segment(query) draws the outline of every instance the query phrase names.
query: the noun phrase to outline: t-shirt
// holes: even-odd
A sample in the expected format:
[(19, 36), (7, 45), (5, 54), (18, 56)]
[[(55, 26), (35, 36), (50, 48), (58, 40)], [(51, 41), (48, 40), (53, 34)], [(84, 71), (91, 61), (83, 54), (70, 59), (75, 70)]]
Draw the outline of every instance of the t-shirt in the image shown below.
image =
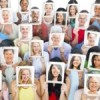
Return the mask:
[[(81, 29), (78, 31), (78, 44), (83, 42), (84, 40), (84, 36), (85, 30)], [(73, 29), (72, 32), (72, 42), (74, 40), (75, 36), (74, 32), (73, 34)]]

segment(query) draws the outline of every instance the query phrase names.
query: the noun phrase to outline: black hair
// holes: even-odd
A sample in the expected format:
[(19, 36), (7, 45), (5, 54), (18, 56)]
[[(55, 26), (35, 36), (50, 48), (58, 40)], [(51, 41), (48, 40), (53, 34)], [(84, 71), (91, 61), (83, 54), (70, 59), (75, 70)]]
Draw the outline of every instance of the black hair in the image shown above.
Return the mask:
[(91, 67), (95, 68), (94, 60), (95, 58), (96, 57), (100, 55), (93, 55), (92, 58), (92, 66)]
[(55, 11), (59, 11), (66, 12), (66, 9), (64, 8), (59, 8)]
[(100, 53), (100, 47), (98, 46), (94, 46), (90, 48), (87, 53), (86, 57), (86, 61), (90, 60), (89, 59), (89, 56), (91, 52), (95, 52)]
[(53, 3), (53, 1), (51, 0), (47, 0), (46, 3)]
[(96, 0), (95, 3), (96, 4), (100, 4), (100, 0)]
[[(62, 66), (55, 64), (51, 64), (50, 69), (48, 75), (48, 79), (51, 80), (52, 80), (54, 76), (52, 74), (52, 69), (54, 65), (56, 65), (60, 68)], [(57, 80), (60, 81), (62, 80), (62, 77), (59, 73), (58, 78)], [(61, 69), (59, 69), (60, 71), (61, 73)]]
[(35, 6), (30, 9), (39, 9), (39, 8)]
[[(20, 0), (20, 6), (21, 4), (23, 0)], [(28, 4), (30, 2), (27, 0)]]
[(99, 28), (93, 25), (91, 25), (86, 29), (89, 31), (93, 31), (100, 32)]
[(79, 3), (75, 0), (71, 0), (67, 3), (70, 4), (77, 4)]
[(5, 47), (14, 46), (14, 42), (13, 41), (9, 39), (7, 39), (3, 40), (0, 44), (0, 47)]
[(90, 13), (86, 10), (81, 10), (80, 13)]

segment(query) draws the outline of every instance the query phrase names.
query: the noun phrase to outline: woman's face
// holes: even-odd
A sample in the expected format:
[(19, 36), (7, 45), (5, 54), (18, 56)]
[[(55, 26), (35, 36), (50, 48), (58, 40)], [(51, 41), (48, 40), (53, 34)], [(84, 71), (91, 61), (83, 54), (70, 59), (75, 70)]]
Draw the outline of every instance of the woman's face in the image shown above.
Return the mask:
[(40, 44), (39, 42), (35, 42), (33, 43), (32, 44), (32, 49), (34, 52), (34, 53), (38, 54), (36, 53), (40, 54), (41, 49)]
[(76, 56), (75, 55), (73, 62), (73, 66), (77, 69), (80, 64), (81, 64), (81, 61), (80, 57)]
[(97, 78), (98, 77), (91, 77), (89, 81), (89, 88), (91, 92), (96, 92), (100, 86), (100, 84)]
[(52, 70), (51, 69), (52, 73), (52, 74), (54, 77), (58, 77), (59, 73), (60, 75), (60, 69), (56, 66), (58, 65), (53, 65)]
[(100, 17), (100, 5), (96, 5), (94, 9), (95, 15), (95, 16)]
[(99, 68), (100, 70), (100, 55), (98, 55), (94, 57), (94, 66), (95, 68)]
[(69, 12), (71, 16), (75, 16), (76, 12), (76, 10), (75, 6), (70, 6), (70, 8)]
[(30, 71), (27, 69), (22, 69), (22, 82), (28, 82), (28, 81), (30, 77)]
[(10, 15), (9, 11), (2, 11), (2, 17), (5, 23), (9, 22), (9, 19)]
[(50, 16), (53, 9), (53, 5), (51, 4), (46, 4), (45, 7), (45, 12), (47, 16)]
[(1, 0), (0, 4), (1, 8), (7, 8), (8, 2), (7, 0)]
[(57, 17), (56, 15), (57, 19), (55, 19), (59, 22), (57, 23), (62, 23), (64, 19), (64, 17), (62, 13), (57, 13)]

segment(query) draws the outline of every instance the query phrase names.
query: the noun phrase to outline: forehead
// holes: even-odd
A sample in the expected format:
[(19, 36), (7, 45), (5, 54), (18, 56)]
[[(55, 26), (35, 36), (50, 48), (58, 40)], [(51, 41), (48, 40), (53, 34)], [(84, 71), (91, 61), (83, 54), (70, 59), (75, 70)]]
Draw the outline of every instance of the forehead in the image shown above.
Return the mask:
[(28, 72), (29, 74), (30, 70), (28, 69), (21, 69), (21, 72), (24, 73)]
[(52, 7), (54, 5), (52, 4), (48, 4), (50, 3), (46, 4), (45, 3), (45, 7)]
[(52, 37), (60, 37), (60, 34), (53, 34)]
[(33, 14), (35, 14), (39, 13), (39, 10), (36, 9), (30, 12)]
[(95, 8), (100, 8), (100, 5), (95, 5), (94, 9)]
[(87, 35), (91, 37), (91, 36), (95, 36), (93, 37), (97, 36), (97, 34), (91, 33), (90, 33)]
[(90, 81), (94, 82), (98, 82), (99, 84), (99, 81), (97, 77), (90, 77), (89, 82), (92, 82)]
[(13, 54), (13, 50), (6, 50), (8, 51), (4, 51), (4, 54)]
[(40, 45), (40, 43), (38, 42), (32, 42), (32, 45)]
[(87, 18), (87, 15), (85, 14), (79, 14), (79, 18)]
[(20, 26), (21, 29), (25, 28), (26, 29), (30, 28), (28, 27), (30, 26)]
[(0, 0), (1, 2), (4, 1), (9, 1), (7, 0)]
[(7, 14), (11, 13), (7, 10), (2, 10), (3, 15), (5, 13), (9, 13)]

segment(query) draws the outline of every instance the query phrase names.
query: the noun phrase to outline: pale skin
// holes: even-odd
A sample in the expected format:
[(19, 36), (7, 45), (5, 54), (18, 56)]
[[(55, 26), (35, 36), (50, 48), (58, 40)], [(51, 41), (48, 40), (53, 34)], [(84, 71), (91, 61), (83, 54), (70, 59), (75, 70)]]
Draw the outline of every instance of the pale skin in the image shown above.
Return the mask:
[(32, 45), (32, 54), (31, 52), (32, 56), (41, 56), (41, 47), (39, 42), (33, 42)]
[(7, 10), (3, 10), (2, 12), (2, 16), (4, 23), (8, 23), (10, 19), (9, 20), (10, 14), (11, 13)]
[[(18, 88), (16, 84), (16, 80), (13, 80), (11, 83), (10, 87), (11, 91), (11, 94), (12, 100), (18, 100)], [(41, 90), (40, 89), (39, 87), (40, 87), (38, 82), (35, 81), (36, 86), (35, 84), (33, 87), (33, 91), (35, 91), (35, 100), (41, 100), (38, 94), (40, 94), (37, 92)]]
[(87, 20), (87, 15), (83, 14), (85, 15), (80, 14), (78, 19), (79, 23), (79, 27), (85, 27), (85, 24)]
[(1, 0), (0, 3), (1, 8), (7, 8), (8, 4), (8, 0)]
[(45, 16), (51, 16), (53, 8), (53, 5), (51, 4), (45, 4), (45, 9), (44, 7), (45, 11)]

